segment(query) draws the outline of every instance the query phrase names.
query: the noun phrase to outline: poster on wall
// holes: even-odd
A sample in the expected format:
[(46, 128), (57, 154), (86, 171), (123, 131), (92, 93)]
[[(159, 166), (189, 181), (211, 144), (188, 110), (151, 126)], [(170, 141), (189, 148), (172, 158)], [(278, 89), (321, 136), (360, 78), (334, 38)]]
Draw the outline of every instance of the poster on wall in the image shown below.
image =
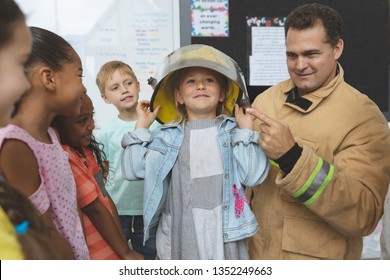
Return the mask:
[(247, 17), (246, 18), (248, 38), (248, 48), (247, 46), (249, 65), (249, 85), (254, 86), (271, 86), (289, 77), (286, 64), (286, 54), (284, 29), (285, 17)]
[(229, 37), (229, 31), (228, 0), (191, 0), (190, 10), (191, 16), (191, 36), (196, 37)]

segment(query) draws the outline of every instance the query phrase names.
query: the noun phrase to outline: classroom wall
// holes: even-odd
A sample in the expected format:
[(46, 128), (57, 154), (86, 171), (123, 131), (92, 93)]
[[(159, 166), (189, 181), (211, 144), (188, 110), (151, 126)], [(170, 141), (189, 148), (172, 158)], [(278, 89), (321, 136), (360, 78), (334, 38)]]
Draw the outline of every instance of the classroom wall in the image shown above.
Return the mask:
[[(202, 43), (211, 45), (225, 52), (238, 62), (246, 77), (249, 78), (246, 25), (246, 16), (286, 16), (292, 8), (308, 1), (304, 0), (261, 0), (229, 0), (229, 37), (191, 37), (190, 0), (106, 0), (102, 1), (86, 0), (15, 0), (27, 15), (27, 23), (49, 29), (63, 36), (73, 45), (81, 57), (85, 72), (84, 82), (95, 106), (97, 128), (116, 115), (116, 110), (102, 101), (95, 82), (95, 77), (100, 66), (109, 60), (118, 59), (127, 62), (134, 70), (141, 83), (141, 99), (149, 99), (152, 93), (151, 87), (147, 84), (147, 80), (160, 65), (162, 58), (178, 47), (194, 43)], [(318, 0), (318, 2), (330, 5), (338, 10), (344, 18), (344, 34), (345, 48), (340, 61), (345, 71), (345, 78), (350, 84), (366, 94), (375, 101), (390, 121), (390, 39), (389, 0)], [(267, 88), (266, 86), (248, 86), (248, 91), (251, 100)]]
[(82, 60), (84, 73), (83, 81), (95, 107), (95, 114), (96, 130), (98, 134), (100, 126), (117, 115), (116, 108), (103, 102), (98, 89), (95, 83), (96, 75), (101, 65), (111, 60), (122, 60), (131, 66), (140, 82), (141, 88), (140, 99), (150, 99), (153, 90), (147, 83), (147, 79), (152, 76), (165, 56), (180, 46), (180, 5), (179, 0), (106, 0), (102, 1), (88, 0), (15, 0), (27, 16), (27, 25), (36, 26), (48, 29), (62, 36), (72, 44)]
[[(316, 2), (331, 6), (341, 14), (344, 23), (343, 30), (344, 50), (340, 60), (345, 73), (345, 80), (351, 85), (370, 97), (378, 106), (390, 122), (390, 4), (389, 0), (317, 0), (311, 2)], [(249, 79), (249, 43), (250, 37), (247, 31), (246, 17), (286, 17), (293, 8), (311, 1), (301, 0), (229, 0), (229, 37), (192, 37), (191, 42), (211, 45), (226, 53), (237, 61), (244, 73), (245, 77)], [(249, 96), (252, 100), (269, 86), (250, 86), (247, 80)]]

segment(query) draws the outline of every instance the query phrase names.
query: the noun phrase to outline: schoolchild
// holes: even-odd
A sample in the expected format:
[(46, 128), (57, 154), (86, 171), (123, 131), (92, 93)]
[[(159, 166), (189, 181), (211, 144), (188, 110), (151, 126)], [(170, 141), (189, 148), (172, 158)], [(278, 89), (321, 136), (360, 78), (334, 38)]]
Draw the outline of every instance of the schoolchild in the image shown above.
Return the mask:
[[(52, 249), (49, 244), (47, 233), (37, 212), (29, 200), (18, 191), (4, 182), (0, 165), (0, 260), (13, 259), (50, 259), (55, 258)], [(28, 58), (31, 51), (31, 46), (32, 42), (30, 30), (26, 25), (24, 15), (16, 3), (12, 0), (2, 0), (0, 3), (0, 127), (7, 125), (10, 120), (14, 105), (20, 98), (30, 85), (24, 73), (24, 64)]]
[[(245, 187), (256, 185), (266, 178), (269, 168), (268, 160), (258, 144), (259, 134), (253, 130), (253, 118), (236, 104), (247, 98), (245, 83), (238, 65), (229, 57), (215, 48), (205, 45), (190, 45), (178, 49), (166, 57), (162, 66), (157, 72), (157, 83), (151, 101), (141, 101), (137, 107), (138, 118), (135, 131), (126, 133), (122, 140), (123, 151), (122, 170), (125, 178), (131, 180), (141, 178), (145, 179), (144, 204), (144, 222), (145, 240), (147, 240), (149, 228), (158, 224), (157, 237), (157, 258), (162, 259), (249, 259), (245, 240), (257, 232), (258, 225), (245, 196)], [(164, 125), (151, 131), (147, 128), (156, 119)], [(234, 108), (235, 118), (231, 117)]]
[(30, 54), (32, 41), (30, 31), (26, 24), (24, 15), (16, 3), (12, 0), (0, 1), (0, 88), (0, 128), (6, 125), (10, 122), (11, 115), (14, 109), (14, 104), (20, 99), (22, 94), (31, 86), (24, 72), (24, 64), (27, 60)]
[(81, 221), (78, 213), (75, 184), (66, 153), (62, 149), (55, 132), (50, 126), (53, 119), (56, 115), (77, 116), (80, 112), (81, 101), (86, 90), (82, 82), (82, 67), (80, 58), (70, 44), (61, 37), (47, 30), (36, 27), (31, 27), (32, 41), (32, 52), (25, 65), (26, 74), (32, 86), (17, 104), (11, 123), (0, 131), (0, 162), (2, 174), (7, 182), (29, 198), (42, 216), (46, 226), (49, 230), (52, 247), (62, 254), (61, 259), (89, 259), (89, 254), (83, 232)]
[(91, 99), (85, 94), (82, 104), (80, 115), (73, 117), (67, 117), (59, 116), (54, 119), (53, 125), (59, 133), (63, 149), (69, 154), (69, 160), (76, 183), (78, 205), (81, 210), (84, 223), (84, 227), (86, 239), (91, 259), (98, 260), (137, 259), (142, 259), (143, 256), (131, 250), (128, 245), (121, 228), (116, 208), (105, 188), (103, 174), (105, 168), (104, 164), (105, 156), (101, 149), (98, 142), (94, 138), (93, 131), (95, 127), (93, 118), (94, 108)]
[[(132, 68), (127, 64), (121, 61), (110, 61), (102, 65), (97, 75), (96, 82), (102, 98), (107, 104), (111, 104), (117, 108), (118, 115), (100, 128), (99, 136), (99, 140), (103, 145), (103, 150), (106, 155), (109, 168), (106, 188), (113, 200), (118, 210), (120, 222), (126, 238), (131, 244), (133, 249), (142, 254), (147, 259), (155, 259), (156, 255), (155, 238), (155, 234), (143, 245), (143, 210), (142, 206), (143, 190), (144, 180), (128, 181), (123, 178), (121, 171), (121, 159), (122, 153), (121, 140), (124, 134), (130, 131), (134, 130), (137, 118), (136, 107), (138, 103), (140, 91), (140, 84)], [(157, 121), (151, 127), (158, 126)]]

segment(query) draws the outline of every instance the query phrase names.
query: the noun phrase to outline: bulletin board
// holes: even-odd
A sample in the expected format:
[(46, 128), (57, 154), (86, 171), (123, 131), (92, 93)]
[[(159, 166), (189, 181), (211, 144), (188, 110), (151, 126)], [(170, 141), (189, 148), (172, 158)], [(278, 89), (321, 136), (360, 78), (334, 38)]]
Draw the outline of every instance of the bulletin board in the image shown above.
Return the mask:
[[(317, 0), (316, 2), (331, 6), (339, 12), (343, 18), (343, 39), (345, 44), (344, 49), (340, 62), (345, 72), (345, 80), (351, 85), (370, 97), (378, 106), (390, 121), (390, 73), (389, 69), (390, 55), (390, 16), (389, 0)], [(286, 17), (292, 9), (297, 6), (309, 2), (306, 0), (229, 0), (229, 37), (191, 37), (191, 44), (207, 44), (217, 48), (231, 56), (241, 67), (246, 77), (248, 77), (248, 63), (246, 29), (246, 17), (260, 16), (271, 17)], [(251, 101), (270, 86), (247, 86)]]

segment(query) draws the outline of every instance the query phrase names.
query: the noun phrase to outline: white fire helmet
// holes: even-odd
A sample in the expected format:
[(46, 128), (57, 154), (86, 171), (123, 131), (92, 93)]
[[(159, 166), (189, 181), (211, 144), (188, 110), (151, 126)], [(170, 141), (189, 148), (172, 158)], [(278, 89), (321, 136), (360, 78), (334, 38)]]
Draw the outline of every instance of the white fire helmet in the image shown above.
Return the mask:
[(179, 48), (164, 58), (162, 65), (157, 71), (154, 78), (152, 77), (147, 81), (154, 89), (150, 104), (152, 112), (158, 105), (162, 105), (157, 116), (157, 120), (162, 124), (170, 122), (177, 119), (178, 115), (176, 107), (176, 103), (174, 94), (175, 80), (172, 74), (176, 71), (184, 68), (193, 67), (204, 67), (215, 71), (223, 75), (228, 78), (229, 85), (224, 102), (224, 109), (222, 113), (232, 117), (235, 103), (245, 108), (250, 106), (248, 95), (243, 74), (237, 63), (231, 58), (222, 52), (211, 46), (199, 44), (194, 44)]

